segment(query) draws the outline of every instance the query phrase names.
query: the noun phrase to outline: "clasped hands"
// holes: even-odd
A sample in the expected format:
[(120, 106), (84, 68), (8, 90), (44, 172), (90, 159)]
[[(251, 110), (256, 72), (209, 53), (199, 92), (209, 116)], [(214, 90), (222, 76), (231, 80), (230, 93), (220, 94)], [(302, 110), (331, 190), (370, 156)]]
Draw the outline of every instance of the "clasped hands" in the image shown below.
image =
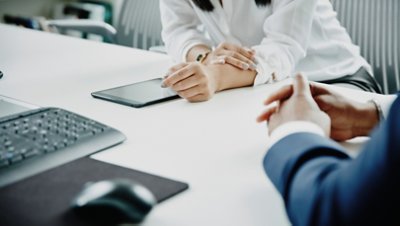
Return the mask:
[(225, 89), (223, 82), (224, 71), (218, 70), (217, 65), (229, 65), (242, 70), (255, 70), (256, 66), (254, 62), (254, 50), (228, 43), (223, 43), (208, 54), (206, 58), (201, 62), (195, 62), (181, 63), (170, 68), (165, 77), (163, 83), (163, 87), (168, 87), (175, 91), (180, 96), (191, 102), (196, 102), (208, 100), (217, 92)]
[(367, 136), (371, 131), (379, 122), (379, 118), (374, 103), (360, 103), (346, 98), (328, 86), (317, 83), (309, 83), (303, 75), (299, 74), (294, 77), (293, 84), (285, 86), (270, 95), (264, 103), (268, 107), (256, 120), (259, 122), (267, 121), (270, 134), (279, 126), (285, 123), (293, 121), (306, 121), (314, 123), (320, 126), (328, 137), (338, 141), (342, 141), (359, 136)]

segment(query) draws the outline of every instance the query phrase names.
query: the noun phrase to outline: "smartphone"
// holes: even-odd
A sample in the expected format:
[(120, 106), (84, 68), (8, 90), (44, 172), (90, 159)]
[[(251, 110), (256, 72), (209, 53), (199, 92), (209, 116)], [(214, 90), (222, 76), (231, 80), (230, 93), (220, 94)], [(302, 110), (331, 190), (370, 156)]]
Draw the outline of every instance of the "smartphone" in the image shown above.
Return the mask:
[(154, 79), (127, 85), (104, 90), (91, 93), (93, 97), (117, 103), (138, 108), (170, 100), (180, 98), (177, 94), (169, 88), (161, 88), (162, 78)]

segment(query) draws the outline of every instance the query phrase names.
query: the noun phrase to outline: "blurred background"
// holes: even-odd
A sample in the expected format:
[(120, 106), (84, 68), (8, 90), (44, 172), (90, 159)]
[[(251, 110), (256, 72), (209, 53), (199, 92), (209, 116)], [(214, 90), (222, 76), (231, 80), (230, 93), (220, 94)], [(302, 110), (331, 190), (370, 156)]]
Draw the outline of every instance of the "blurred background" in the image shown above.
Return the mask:
[(160, 52), (164, 52), (163, 44), (161, 40), (161, 23), (159, 11), (159, 0), (0, 0), (0, 22), (37, 30), (62, 34), (97, 41), (111, 43)]
[[(110, 43), (157, 52), (166, 53), (161, 37), (162, 26), (160, 17), (159, 0), (0, 0), (0, 22), (48, 32), (52, 32), (91, 40)], [(400, 54), (400, 22), (400, 7), (399, 0), (331, 0), (334, 8), (337, 12), (337, 16), (342, 25), (347, 29), (354, 43), (360, 47), (361, 54), (372, 66), (374, 75), (386, 94), (395, 93), (400, 89)]]

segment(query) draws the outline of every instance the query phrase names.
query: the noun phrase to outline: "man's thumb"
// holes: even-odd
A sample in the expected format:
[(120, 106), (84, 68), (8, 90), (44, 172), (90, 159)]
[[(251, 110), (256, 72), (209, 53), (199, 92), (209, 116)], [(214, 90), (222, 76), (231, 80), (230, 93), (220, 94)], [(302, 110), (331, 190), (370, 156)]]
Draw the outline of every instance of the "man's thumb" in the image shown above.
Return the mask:
[(297, 74), (294, 78), (293, 85), (293, 89), (294, 95), (302, 94), (302, 95), (306, 94), (307, 95), (311, 95), (309, 83), (307, 79), (304, 75), (300, 74)]

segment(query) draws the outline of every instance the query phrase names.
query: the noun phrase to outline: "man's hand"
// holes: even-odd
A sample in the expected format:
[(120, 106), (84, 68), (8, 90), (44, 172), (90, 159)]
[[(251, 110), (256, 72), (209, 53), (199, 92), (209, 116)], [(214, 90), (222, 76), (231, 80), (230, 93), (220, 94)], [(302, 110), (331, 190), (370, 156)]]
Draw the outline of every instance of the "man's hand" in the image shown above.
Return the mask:
[[(327, 113), (331, 119), (331, 130), (330, 135), (332, 139), (339, 141), (343, 141), (359, 136), (366, 136), (378, 122), (379, 120), (375, 106), (371, 103), (360, 103), (346, 98), (326, 85), (318, 84), (320, 83), (310, 83), (311, 94), (321, 110)], [(267, 102), (273, 102), (287, 99), (292, 95), (293, 91), (292, 85), (288, 85), (274, 93), (268, 98)]]
[(315, 100), (322, 111), (326, 112), (330, 117), (332, 122), (331, 129), (331, 138), (338, 141), (344, 141), (359, 136), (367, 136), (371, 131), (379, 122), (379, 118), (376, 107), (373, 103), (362, 103), (351, 100), (343, 96), (337, 92), (323, 85), (316, 83), (311, 83), (311, 91)]
[[(321, 127), (328, 137), (330, 133), (330, 119), (328, 115), (319, 109), (311, 94), (310, 87), (306, 78), (301, 75), (296, 75), (293, 82), (293, 86), (288, 86), (271, 95), (265, 102), (265, 105), (270, 105), (257, 119), (258, 122), (267, 121), (270, 134), (279, 126), (285, 123), (293, 121), (306, 121), (314, 123)], [(278, 105), (273, 105), (274, 101), (278, 101)]]

